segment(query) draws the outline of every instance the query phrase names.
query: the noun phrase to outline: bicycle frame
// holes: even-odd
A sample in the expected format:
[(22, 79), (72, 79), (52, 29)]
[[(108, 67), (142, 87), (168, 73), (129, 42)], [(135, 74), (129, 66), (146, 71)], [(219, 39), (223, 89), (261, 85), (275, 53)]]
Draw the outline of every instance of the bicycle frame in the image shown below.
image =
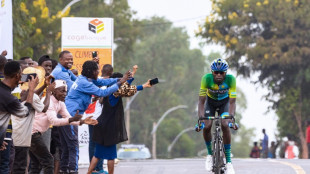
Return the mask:
[[(214, 129), (212, 142), (213, 150), (213, 157), (212, 155), (213, 161), (213, 167), (212, 171), (216, 174), (221, 174), (225, 173), (226, 169), (226, 163), (224, 149), (223, 139), (221, 135), (221, 122), (222, 118), (217, 114), (217, 115), (213, 117), (214, 116), (209, 117), (199, 118), (199, 120), (214, 120), (215, 129)], [(233, 119), (234, 121), (234, 117), (230, 116), (228, 116), (223, 119)]]

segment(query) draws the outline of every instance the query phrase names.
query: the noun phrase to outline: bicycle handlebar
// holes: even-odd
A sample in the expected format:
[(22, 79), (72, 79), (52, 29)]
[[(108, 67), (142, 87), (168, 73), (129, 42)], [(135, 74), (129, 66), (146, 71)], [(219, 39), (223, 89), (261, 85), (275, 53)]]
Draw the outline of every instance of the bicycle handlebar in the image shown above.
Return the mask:
[(236, 130), (240, 127), (239, 126), (236, 122), (235, 124), (235, 120), (234, 116), (228, 116), (220, 117), (210, 116), (208, 117), (202, 117), (198, 119), (198, 124), (196, 124), (195, 129), (198, 132), (204, 128), (205, 126), (203, 122), (201, 124), (201, 120), (208, 120), (223, 119), (231, 119), (234, 121), (229, 123), (228, 122), (228, 126), (233, 129)]
[(202, 117), (198, 119), (201, 120), (209, 120), (222, 119), (233, 119), (234, 121), (234, 116), (228, 116), (220, 117), (210, 116), (208, 117)]

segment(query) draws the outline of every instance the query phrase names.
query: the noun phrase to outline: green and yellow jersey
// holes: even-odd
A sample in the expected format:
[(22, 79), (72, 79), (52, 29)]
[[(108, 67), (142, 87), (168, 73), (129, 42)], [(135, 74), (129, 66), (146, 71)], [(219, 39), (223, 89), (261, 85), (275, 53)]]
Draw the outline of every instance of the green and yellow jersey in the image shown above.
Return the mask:
[(214, 79), (212, 73), (208, 73), (203, 76), (201, 81), (201, 85), (200, 89), (199, 96), (207, 96), (215, 100), (221, 100), (227, 98), (227, 97), (232, 98), (236, 98), (236, 79), (233, 75), (227, 74), (222, 84), (219, 85), (214, 82)]

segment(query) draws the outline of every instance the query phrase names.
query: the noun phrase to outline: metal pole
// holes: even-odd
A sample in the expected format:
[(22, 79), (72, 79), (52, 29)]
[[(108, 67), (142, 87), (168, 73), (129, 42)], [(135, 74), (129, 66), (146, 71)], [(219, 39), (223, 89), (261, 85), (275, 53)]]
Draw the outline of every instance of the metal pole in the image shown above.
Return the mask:
[[(126, 117), (126, 126), (128, 139), (127, 144), (130, 144), (130, 105), (128, 105), (128, 109), (126, 111), (125, 109)], [(128, 103), (130, 99), (128, 98), (126, 98), (126, 103)]]
[(67, 10), (69, 8), (74, 4), (80, 1), (81, 0), (72, 0), (71, 2), (66, 5), (66, 6), (62, 11), (60, 15), (60, 16), (64, 14)]
[(135, 95), (129, 98), (126, 98), (126, 106), (124, 110), (125, 110), (126, 118), (126, 127), (128, 138), (127, 144), (130, 144), (130, 106), (133, 101), (139, 93), (139, 90)]
[(181, 136), (182, 135), (187, 132), (192, 131), (195, 129), (192, 127), (189, 128), (187, 128), (181, 131), (175, 138), (172, 143), (168, 146), (167, 150), (169, 157), (170, 155), (170, 153), (173, 147), (177, 141)]
[(184, 109), (189, 107), (186, 105), (179, 105), (174, 107), (173, 107), (167, 110), (161, 117), (157, 123), (156, 127), (153, 127), (153, 129), (151, 133), (152, 134), (154, 134), (157, 130), (157, 129), (160, 124), (169, 113), (175, 110), (183, 108)]
[[(153, 134), (152, 135), (152, 158), (154, 159), (158, 158), (156, 156), (156, 133), (155, 133)], [(153, 130), (155, 128), (157, 124), (155, 123), (157, 122), (153, 122)]]

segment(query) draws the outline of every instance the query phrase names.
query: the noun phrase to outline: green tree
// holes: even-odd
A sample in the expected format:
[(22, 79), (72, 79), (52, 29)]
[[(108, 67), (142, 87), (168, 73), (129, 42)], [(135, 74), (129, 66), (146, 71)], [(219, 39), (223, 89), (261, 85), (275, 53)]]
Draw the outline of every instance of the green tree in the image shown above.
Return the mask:
[[(189, 45), (188, 36), (185, 30), (182, 28), (173, 27), (171, 23), (164, 18), (154, 17), (149, 20), (142, 20), (139, 26), (140, 33), (138, 37), (138, 41), (134, 46), (134, 54), (131, 60), (132, 65), (137, 64), (139, 67), (136, 77), (135, 84), (140, 84), (151, 78), (157, 77), (161, 80), (160, 83), (149, 89), (146, 89), (139, 94), (131, 106), (131, 142), (136, 143), (143, 143), (150, 147), (152, 140), (150, 134), (153, 122), (157, 122), (162, 114), (170, 108), (179, 105), (188, 105), (190, 109), (180, 109), (173, 112), (165, 119), (159, 127), (157, 133), (157, 150), (159, 157), (167, 157), (167, 147), (173, 140), (178, 133), (184, 129), (190, 127), (194, 127), (197, 121), (197, 115), (193, 114), (195, 110), (198, 97), (201, 76), (204, 72), (205, 58), (200, 50), (195, 49), (191, 50)], [(185, 133), (172, 150), (172, 157), (187, 156), (194, 156), (195, 152), (196, 144), (192, 137)], [(196, 136), (201, 138), (197, 133)]]
[[(21, 0), (19, 1), (13, 1), (13, 27), (14, 43), (13, 41), (14, 49), (14, 59), (18, 59), (24, 56), (32, 56), (35, 60), (44, 54), (50, 54), (53, 58), (57, 58), (58, 54), (60, 51), (60, 37), (61, 39), (60, 27), (61, 17), (69, 16), (70, 8), (63, 14), (59, 13), (61, 11), (49, 10), (48, 6), (45, 0), (39, 0), (29, 1)], [(63, 4), (65, 2), (59, 1), (53, 1), (52, 7), (59, 7), (58, 3), (59, 4)]]
[[(200, 25), (197, 35), (203, 38), (209, 43), (216, 43), (226, 47), (226, 53), (229, 55), (230, 65), (236, 69), (238, 73), (248, 77), (255, 71), (259, 74), (258, 82), (267, 87), (270, 92), (265, 98), (274, 103), (273, 108), (278, 112), (281, 124), (278, 124), (282, 135), (291, 132), (301, 145), (303, 154), (303, 158), (307, 158), (307, 149), (304, 132), (305, 127), (303, 123), (309, 114), (309, 109), (302, 110), (307, 106), (308, 91), (310, 79), (308, 73), (310, 69), (308, 57), (310, 56), (309, 42), (310, 32), (308, 29), (310, 25), (308, 20), (310, 8), (310, 4), (308, 0), (275, 0), (271, 1), (267, 0), (212, 0), (213, 4), (213, 10), (211, 15), (206, 18), (205, 23)], [(297, 129), (289, 129), (285, 127), (288, 123), (297, 125)], [(288, 118), (294, 118), (293, 122)], [(287, 121), (287, 124), (282, 123)]]
[(116, 44), (116, 48), (114, 51), (114, 60), (115, 68), (123, 72), (129, 68), (129, 63), (133, 53), (133, 48), (135, 41), (136, 43), (136, 38), (139, 32), (137, 26), (138, 20), (133, 19), (132, 17), (135, 12), (131, 10), (127, 0), (110, 1), (108, 4), (107, 1), (101, 0), (84, 0), (79, 2), (72, 6), (70, 15), (71, 14), (76, 17), (106, 17), (114, 19), (114, 43)]
[(110, 17), (114, 19), (114, 35), (116, 47), (114, 51), (114, 58), (116, 66), (122, 70), (128, 67), (128, 63), (132, 54), (132, 48), (136, 40), (136, 37), (138, 33), (135, 23), (139, 22), (131, 18), (134, 13), (129, 6), (127, 0), (112, 1), (112, 2), (108, 4), (102, 0), (84, 0), (76, 3), (69, 8), (63, 13), (62, 12), (63, 8), (72, 0), (55, 0), (51, 1), (41, 0), (28, 1), (24, 0), (13, 1), (13, 18), (14, 48), (14, 58), (17, 59), (24, 56), (30, 56), (37, 60), (42, 54), (49, 54), (56, 60), (61, 50), (61, 17)]

